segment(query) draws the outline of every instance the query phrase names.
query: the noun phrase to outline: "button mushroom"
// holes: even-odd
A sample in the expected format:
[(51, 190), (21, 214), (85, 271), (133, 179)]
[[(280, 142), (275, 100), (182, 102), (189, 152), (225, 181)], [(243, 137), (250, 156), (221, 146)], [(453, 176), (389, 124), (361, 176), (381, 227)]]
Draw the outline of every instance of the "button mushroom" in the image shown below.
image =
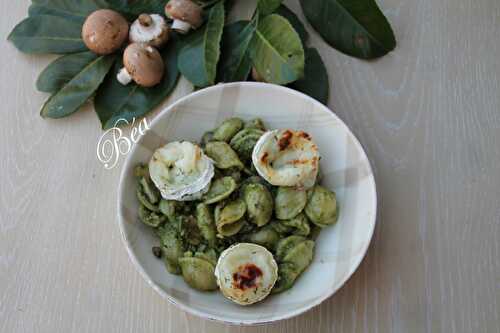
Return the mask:
[(161, 55), (156, 49), (151, 46), (139, 43), (131, 43), (125, 50), (123, 56), (124, 69), (123, 67), (117, 75), (117, 79), (121, 84), (126, 85), (133, 80), (140, 86), (147, 87), (152, 87), (160, 82), (164, 73), (164, 64)]
[(82, 28), (82, 38), (86, 46), (95, 53), (100, 55), (104, 55), (112, 53), (119, 49), (127, 39), (129, 28), (128, 23), (124, 17), (115, 11), (107, 9), (101, 9), (95, 11), (88, 16), (85, 21)]
[(136, 21), (133, 22), (130, 28), (129, 40), (132, 42), (141, 43), (146, 43), (151, 46), (158, 48), (162, 47), (168, 40), (169, 36), (169, 29), (164, 18), (160, 15), (156, 14), (141, 14)]
[(172, 28), (180, 33), (187, 33), (191, 28), (195, 29), (199, 27), (203, 22), (202, 13), (202, 8), (197, 4), (190, 0), (170, 0), (165, 7), (165, 13), (167, 17), (173, 19)]

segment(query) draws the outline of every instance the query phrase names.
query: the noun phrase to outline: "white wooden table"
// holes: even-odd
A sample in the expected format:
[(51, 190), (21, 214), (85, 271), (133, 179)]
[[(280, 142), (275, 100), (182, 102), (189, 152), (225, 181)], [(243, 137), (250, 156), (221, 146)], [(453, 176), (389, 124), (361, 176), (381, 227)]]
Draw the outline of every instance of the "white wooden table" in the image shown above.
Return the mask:
[[(399, 47), (391, 54), (371, 63), (346, 57), (330, 48), (313, 32), (312, 41), (325, 59), (331, 79), (330, 106), (352, 129), (364, 146), (374, 166), (379, 194), (379, 216), (375, 235), (368, 253), (357, 272), (336, 295), (317, 308), (297, 318), (271, 325), (249, 328), (228, 327), (187, 315), (165, 301), (147, 285), (133, 267), (122, 244), (117, 224), (115, 207), (120, 166), (108, 172), (96, 159), (96, 145), (102, 131), (91, 107), (64, 120), (42, 120), (37, 113), (46, 96), (36, 91), (34, 84), (37, 75), (52, 57), (23, 55), (5, 40), (12, 27), (26, 15), (29, 1), (0, 1), (0, 27), (0, 101), (1, 105), (0, 158), (0, 332), (409, 332), (500, 332), (500, 2), (496, 0), (378, 0), (395, 29)], [(167, 104), (191, 90), (184, 81)], [(298, 10), (298, 1), (290, 1), (291, 8)]]

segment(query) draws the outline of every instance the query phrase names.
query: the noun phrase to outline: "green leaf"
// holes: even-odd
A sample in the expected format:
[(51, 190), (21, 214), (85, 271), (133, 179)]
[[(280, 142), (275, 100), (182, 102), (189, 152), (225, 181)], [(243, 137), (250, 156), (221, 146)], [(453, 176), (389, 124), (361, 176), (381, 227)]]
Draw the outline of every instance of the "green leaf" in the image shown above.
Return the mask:
[(106, 0), (32, 0), (32, 5), (40, 9), (32, 11), (42, 10), (41, 7), (44, 7), (43, 11), (44, 11), (48, 14), (59, 16), (62, 14), (81, 17), (85, 19), (89, 14), (98, 9), (107, 7)]
[(115, 77), (122, 66), (122, 61), (117, 61), (115, 65), (114, 70), (110, 72), (104, 82), (98, 90), (94, 100), (94, 104), (95, 110), (101, 122), (103, 129), (107, 129), (113, 127), (119, 119), (124, 119), (130, 122), (134, 117), (138, 118), (144, 115), (163, 101), (171, 92), (175, 88), (179, 74), (177, 67), (177, 49), (173, 38), (161, 52), (165, 65), (165, 70), (164, 77), (157, 87), (144, 88), (132, 83), (126, 86), (121, 85)]
[(223, 2), (219, 2), (210, 9), (208, 19), (206, 25), (197, 31), (189, 35), (184, 41), (179, 53), (178, 66), (181, 73), (196, 87), (203, 87), (214, 84), (216, 76), (216, 71), (220, 53), (220, 43), (224, 25), (224, 7)]
[(283, 0), (259, 0), (257, 5), (257, 9), (261, 15), (265, 16), (270, 14), (274, 12), (281, 4)]
[(127, 0), (107, 0), (108, 7), (121, 13), (125, 16), (130, 20), (136, 20), (137, 16), (143, 13), (153, 14), (154, 13), (164, 15), (164, 8), (167, 2), (166, 0), (133, 0), (135, 1)]
[(42, 71), (37, 80), (36, 85), (38, 90), (44, 92), (53, 93), (59, 90), (85, 68), (88, 64), (96, 59), (97, 55), (89, 51), (66, 55), (59, 58), (54, 61)]
[(250, 45), (256, 29), (255, 22), (257, 21), (239, 21), (225, 26), (222, 38), (222, 52), (219, 66), (218, 81), (226, 82), (241, 81), (245, 81), (247, 78), (252, 66), (249, 51)]
[(40, 15), (27, 18), (19, 23), (10, 34), (7, 38), (21, 51), (27, 53), (69, 53), (83, 51), (87, 49), (81, 37), (81, 24), (70, 19), (61, 17), (45, 15)]
[(236, 3), (236, 0), (224, 0), (224, 4), (226, 15), (231, 11)]
[(29, 12), (31, 16), (46, 14), (71, 18), (83, 22), (88, 15), (94, 11), (103, 8), (107, 8), (112, 9), (121, 13), (129, 20), (133, 20), (142, 13), (155, 13), (164, 15), (165, 0), (78, 0), (33, 0)]
[(42, 117), (55, 118), (59, 118), (67, 116), (75, 112), (92, 96), (104, 79), (106, 75), (111, 68), (117, 56), (115, 55), (100, 56), (86, 66), (72, 79), (68, 82), (58, 91), (51, 96), (45, 103), (40, 112)]
[(296, 14), (287, 7), (285, 5), (281, 5), (277, 10), (276, 13), (282, 16), (288, 20), (295, 30), (299, 35), (302, 41), (303, 45), (305, 45), (309, 39), (309, 35), (305, 27)]
[[(197, 0), (194, 2), (196, 2), (205, 10), (209, 9), (219, 2), (224, 2), (225, 7), (226, 6), (229, 4), (230, 6), (236, 0)], [(226, 8), (227, 10), (227, 7)]]
[(314, 48), (307, 48), (305, 51), (305, 74), (303, 78), (292, 83), (289, 87), (302, 92), (312, 97), (326, 105), (328, 101), (329, 93), (329, 82), (327, 70), (318, 51)]
[(391, 27), (387, 20), (377, 5), (374, 0), (301, 0), (300, 2), (306, 17), (311, 24), (328, 43), (339, 51), (352, 56), (364, 59), (373, 59), (384, 55), (393, 50), (396, 45), (395, 37)]
[(304, 52), (301, 41), (299, 36), (290, 23), (284, 18), (276, 14), (272, 14), (259, 21), (258, 28), (252, 41), (250, 52), (253, 64), (259, 74), (263, 77), (266, 82), (278, 84), (286, 84), (295, 81), (303, 76), (304, 70)]
[(76, 22), (82, 26), (86, 17), (79, 14), (75, 14), (68, 11), (63, 10), (33, 3), (30, 6), (28, 11), (30, 16), (49, 15), (61, 17), (69, 19)]

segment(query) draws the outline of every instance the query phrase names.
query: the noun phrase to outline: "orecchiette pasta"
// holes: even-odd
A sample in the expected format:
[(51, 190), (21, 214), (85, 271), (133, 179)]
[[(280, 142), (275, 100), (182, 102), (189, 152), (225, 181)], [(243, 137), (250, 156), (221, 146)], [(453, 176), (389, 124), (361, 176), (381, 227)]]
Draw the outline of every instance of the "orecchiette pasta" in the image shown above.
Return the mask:
[(298, 244), (306, 240), (306, 238), (301, 236), (291, 235), (293, 236), (290, 236), (280, 240), (277, 245), (276, 248), (275, 254), (277, 259), (281, 262), (287, 253), (294, 247)]
[(169, 225), (157, 229), (157, 234), (159, 237), (161, 242), (162, 254), (166, 267), (169, 272), (173, 274), (180, 274), (180, 269), (178, 260), (182, 256), (184, 252), (184, 248), (179, 235), (175, 228)]
[(137, 197), (140, 203), (150, 210), (156, 212), (158, 211), (159, 192), (156, 188), (151, 182), (147, 173), (148, 172), (148, 168), (144, 166), (138, 166), (135, 170), (136, 174), (138, 174), (138, 185), (136, 191)]
[(239, 170), (236, 168), (229, 168), (231, 169), (227, 169), (223, 170), (222, 174), (225, 176), (230, 177), (234, 179), (236, 183), (239, 183), (241, 180), (243, 176), (244, 168), (243, 170)]
[(205, 260), (211, 263), (215, 266), (218, 258), (216, 251), (212, 248), (208, 248), (210, 249), (206, 249), (202, 252), (199, 251), (195, 252), (194, 256)]
[(243, 126), (243, 121), (239, 118), (230, 118), (225, 120), (214, 130), (213, 135), (213, 140), (218, 141), (222, 141), (229, 142), (234, 135), (240, 131)]
[(234, 235), (240, 231), (243, 226), (245, 222), (242, 218), (245, 214), (246, 210), (246, 205), (244, 201), (240, 199), (235, 200), (224, 206), (220, 204), (216, 206), (214, 214), (218, 233), (222, 236), (230, 236)]
[(205, 151), (208, 156), (214, 161), (217, 168), (222, 169), (236, 168), (241, 170), (245, 167), (235, 152), (226, 142), (218, 141), (206, 143)]
[(225, 177), (219, 178), (211, 182), (209, 190), (204, 196), (203, 199), (206, 204), (212, 204), (220, 201), (228, 197), (237, 188), (237, 184), (233, 177)]
[(264, 131), (258, 129), (252, 128), (245, 128), (237, 133), (230, 141), (230, 145), (238, 154), (244, 160), (250, 160), (251, 158), (252, 152), (255, 145), (259, 139), (264, 133)]
[(141, 186), (138, 186), (136, 192), (139, 203), (151, 211), (157, 212), (160, 209), (156, 205), (151, 203), (143, 191)]
[(216, 280), (214, 274), (215, 267), (213, 263), (207, 260), (203, 259), (199, 257), (194, 257), (186, 256), (179, 259), (179, 264), (181, 269), (182, 275), (187, 284), (193, 288), (203, 291), (209, 291), (217, 289), (217, 285)]
[[(141, 222), (153, 228), (160, 241), (161, 253), (155, 246), (152, 253), (162, 258), (169, 273), (181, 275), (188, 285), (200, 291), (210, 291), (218, 288), (215, 273), (216, 265), (233, 244), (245, 242), (250, 246), (262, 245), (274, 264), (274, 274), (268, 290), (276, 279), (276, 265), (278, 269), (278, 278), (271, 292), (278, 293), (291, 288), (302, 273), (313, 261), (315, 240), (322, 228), (335, 223), (339, 214), (335, 193), (319, 185), (319, 177), (314, 176), (306, 190), (299, 184), (290, 183), (293, 187), (275, 186), (266, 181), (252, 160), (253, 151), (257, 141), (264, 141), (267, 131), (261, 119), (257, 118), (245, 122), (239, 118), (230, 118), (221, 123), (218, 127), (203, 134), (197, 150), (209, 157), (208, 162), (214, 171), (208, 179), (203, 191), (186, 201), (165, 200), (151, 180), (148, 165), (138, 165), (134, 170), (137, 181), (136, 193), (139, 204), (138, 215)], [(295, 159), (300, 163), (301, 149), (285, 156), (280, 152), (294, 143), (284, 135), (276, 144), (276, 161)], [(182, 172), (174, 175), (190, 184), (190, 178)], [(309, 134), (295, 130), (305, 139), (312, 142)], [(247, 260), (252, 264), (253, 257), (247, 247), (239, 249), (247, 249)], [(189, 163), (182, 155), (177, 160)], [(255, 272), (249, 269), (241, 272)], [(246, 275), (239, 277), (242, 282)], [(166, 170), (165, 175), (171, 174)], [(258, 260), (253, 263), (259, 265)]]
[(177, 202), (175, 201), (168, 200), (162, 199), (159, 204), (159, 209), (162, 214), (165, 215), (170, 223), (175, 223)]
[(160, 203), (158, 207), (159, 208), (161, 213), (166, 216), (169, 222), (174, 223), (176, 214), (176, 210), (178, 205), (176, 201), (161, 199)]
[(266, 224), (270, 221), (272, 215), (273, 207), (273, 201), (272, 197), (270, 193), (264, 185), (256, 183), (244, 186), (243, 191), (243, 198), (246, 204), (248, 217), (250, 221), (260, 227)]
[(245, 241), (257, 244), (265, 247), (269, 250), (273, 251), (280, 239), (279, 235), (272, 227), (266, 226), (255, 232), (250, 233), (244, 237)]
[(308, 240), (299, 236), (291, 236), (279, 242), (277, 252), (280, 251), (280, 255), (277, 256), (280, 263), (278, 271), (279, 276), (278, 281), (273, 290), (273, 293), (278, 293), (290, 288), (298, 277), (310, 264), (312, 262), (314, 250), (314, 241)]
[(157, 212), (151, 211), (144, 206), (142, 204), (139, 208), (139, 219), (145, 224), (152, 227), (157, 227), (161, 225), (165, 220), (166, 219), (164, 215), (158, 214)]
[(199, 245), (203, 240), (202, 232), (198, 225), (197, 219), (191, 215), (186, 216), (178, 216), (180, 228), (180, 232), (182, 237), (188, 244), (193, 245)]
[(305, 240), (297, 244), (289, 250), (283, 258), (281, 262), (288, 262), (294, 264), (295, 268), (299, 271), (299, 274), (305, 270), (309, 265), (312, 262), (314, 246), (314, 241), (309, 240)]
[(260, 118), (255, 118), (249, 121), (248, 121), (244, 124), (244, 128), (255, 128), (264, 131), (266, 130), (266, 128), (263, 122)]
[(278, 279), (271, 292), (274, 294), (282, 292), (292, 287), (299, 274), (297, 270), (292, 263), (283, 263), (278, 265)]
[(216, 231), (214, 219), (210, 210), (208, 206), (203, 203), (199, 203), (196, 208), (196, 218), (198, 227), (202, 235), (211, 247), (216, 245)]
[(247, 184), (251, 184), (256, 183), (264, 185), (271, 193), (273, 188), (271, 184), (269, 184), (262, 178), (261, 177), (256, 175), (252, 175), (241, 182), (241, 187), (243, 187), (247, 185)]
[(209, 132), (205, 132), (202, 137), (200, 142), (200, 146), (203, 148), (205, 148), (207, 143), (211, 141), (213, 141), (213, 135), (214, 135), (212, 131), (207, 131)]
[(334, 224), (337, 220), (337, 205), (335, 193), (317, 184), (313, 189), (305, 208), (305, 213), (312, 223), (316, 224), (317, 226), (324, 227), (328, 225)]
[(229, 224), (219, 224), (217, 227), (219, 236), (223, 237), (232, 236), (236, 235), (244, 226), (246, 222), (245, 220), (239, 220)]
[(307, 201), (307, 194), (305, 190), (296, 189), (291, 187), (278, 187), (275, 199), (275, 213), (277, 218), (284, 220), (291, 219), (298, 215), (302, 211), (306, 205)]
[(285, 237), (293, 232), (293, 228), (289, 226), (287, 226), (282, 223), (281, 224), (281, 220), (274, 220), (268, 225), (271, 227), (279, 234), (280, 234), (280, 238)]
[(308, 236), (310, 232), (310, 226), (307, 218), (304, 213), (298, 213), (300, 214), (291, 219), (287, 220), (281, 220), (276, 222), (279, 223), (285, 226), (290, 228), (288, 232), (289, 232), (295, 235), (302, 236)]
[(139, 181), (139, 182), (141, 186), (140, 187), (150, 203), (155, 204), (159, 202), (160, 196), (159, 192), (149, 179), (145, 177), (141, 177)]

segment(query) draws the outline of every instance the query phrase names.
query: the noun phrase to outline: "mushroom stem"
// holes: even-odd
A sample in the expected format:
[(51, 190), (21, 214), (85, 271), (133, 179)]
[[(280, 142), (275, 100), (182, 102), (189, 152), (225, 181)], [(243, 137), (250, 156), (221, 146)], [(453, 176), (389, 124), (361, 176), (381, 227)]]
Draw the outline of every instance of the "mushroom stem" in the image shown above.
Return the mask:
[(171, 28), (176, 31), (183, 34), (187, 33), (191, 28), (192, 27), (191, 24), (185, 21), (174, 19), (173, 23)]
[(128, 85), (132, 80), (132, 78), (130, 74), (125, 67), (121, 69), (120, 70), (117, 75), (117, 80), (123, 85)]

